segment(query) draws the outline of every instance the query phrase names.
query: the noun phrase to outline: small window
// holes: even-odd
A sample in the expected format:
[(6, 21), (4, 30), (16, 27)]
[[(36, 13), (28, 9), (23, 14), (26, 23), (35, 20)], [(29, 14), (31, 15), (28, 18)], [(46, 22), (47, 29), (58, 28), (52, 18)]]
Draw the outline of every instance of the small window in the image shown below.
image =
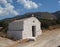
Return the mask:
[(35, 21), (32, 22), (35, 23)]

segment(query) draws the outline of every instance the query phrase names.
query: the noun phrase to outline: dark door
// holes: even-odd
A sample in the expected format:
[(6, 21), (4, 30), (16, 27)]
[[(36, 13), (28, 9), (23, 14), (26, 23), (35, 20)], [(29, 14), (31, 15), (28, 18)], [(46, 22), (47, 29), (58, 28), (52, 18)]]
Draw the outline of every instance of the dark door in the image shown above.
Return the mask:
[(36, 34), (35, 30), (36, 32), (36, 27), (34, 26), (32, 26), (32, 36), (35, 37), (35, 32)]

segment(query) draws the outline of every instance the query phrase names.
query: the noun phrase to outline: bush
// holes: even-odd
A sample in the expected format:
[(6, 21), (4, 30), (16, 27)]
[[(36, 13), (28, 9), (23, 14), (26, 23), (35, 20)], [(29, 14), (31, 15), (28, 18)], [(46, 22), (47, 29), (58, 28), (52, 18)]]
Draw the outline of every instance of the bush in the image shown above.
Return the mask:
[(0, 21), (0, 26), (2, 26), (4, 28), (0, 31), (5, 32), (6, 32), (8, 28), (8, 22), (6, 21)]
[(52, 20), (40, 19), (42, 29), (43, 28), (47, 28), (45, 29), (49, 28), (49, 26), (57, 25), (57, 20)]

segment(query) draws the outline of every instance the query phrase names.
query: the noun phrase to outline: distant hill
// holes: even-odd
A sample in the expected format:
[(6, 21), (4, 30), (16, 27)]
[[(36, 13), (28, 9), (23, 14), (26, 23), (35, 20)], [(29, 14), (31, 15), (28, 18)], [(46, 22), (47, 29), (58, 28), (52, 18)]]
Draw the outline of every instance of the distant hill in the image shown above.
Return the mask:
[[(7, 18), (2, 20), (0, 20), (0, 26), (4, 27), (5, 31), (7, 30), (8, 26), (9, 23), (15, 20), (17, 20), (25, 18), (32, 17), (32, 13), (34, 16), (35, 17), (40, 21), (42, 26), (40, 27), (47, 28), (50, 26), (56, 25), (60, 24), (60, 19), (59, 21), (60, 17), (60, 11), (58, 11), (53, 13), (43, 12), (33, 12), (27, 13), (23, 15), (19, 15), (11, 18)], [(6, 29), (5, 30), (5, 28), (6, 28)]]
[(60, 20), (60, 11), (58, 11), (54, 13), (51, 13), (56, 16), (58, 20), (59, 18)]
[(38, 18), (40, 21), (40, 19), (53, 20), (55, 19), (56, 21), (57, 17), (50, 13), (46, 12), (30, 12), (32, 13), (27, 13), (23, 15), (19, 15), (11, 18), (3, 19), (5, 21), (11, 22), (12, 21), (20, 19), (27, 18), (32, 16), (33, 13), (34, 15), (34, 17)]
[(36, 12), (34, 13), (28, 13), (24, 15), (28, 16), (32, 16), (32, 14), (35, 14), (33, 15), (39, 19), (41, 19), (52, 20), (57, 19), (56, 16), (52, 15), (51, 13), (45, 12)]

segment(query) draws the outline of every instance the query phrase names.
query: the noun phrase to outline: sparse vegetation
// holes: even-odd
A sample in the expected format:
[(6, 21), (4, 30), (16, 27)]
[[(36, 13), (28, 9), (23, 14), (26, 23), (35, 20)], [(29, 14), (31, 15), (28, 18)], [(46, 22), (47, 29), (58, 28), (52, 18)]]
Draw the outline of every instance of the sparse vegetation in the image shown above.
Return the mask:
[(6, 21), (2, 21), (4, 20), (0, 21), (0, 27), (2, 27), (4, 28), (0, 31), (5, 32), (6, 32), (8, 28), (8, 22)]
[(24, 18), (31, 17), (33, 13), (35, 17), (38, 18), (38, 19), (41, 23), (42, 29), (46, 29), (51, 28), (56, 26), (54, 25), (58, 26), (59, 25), (60, 27), (60, 18), (59, 20), (60, 16), (60, 12), (59, 14), (60, 10), (59, 12), (51, 13), (53, 14), (46, 12), (42, 12), (30, 13), (25, 14), (21, 16), (18, 16), (11, 18), (0, 20), (0, 28), (2, 25), (3, 29), (2, 32), (6, 32), (8, 28), (8, 24), (13, 21), (16, 20)]
[(40, 20), (41, 24), (43, 30), (44, 28), (47, 29), (51, 26), (52, 27), (56, 26), (54, 25), (58, 26), (59, 25), (60, 27), (60, 24), (58, 20), (50, 20), (42, 19)]

